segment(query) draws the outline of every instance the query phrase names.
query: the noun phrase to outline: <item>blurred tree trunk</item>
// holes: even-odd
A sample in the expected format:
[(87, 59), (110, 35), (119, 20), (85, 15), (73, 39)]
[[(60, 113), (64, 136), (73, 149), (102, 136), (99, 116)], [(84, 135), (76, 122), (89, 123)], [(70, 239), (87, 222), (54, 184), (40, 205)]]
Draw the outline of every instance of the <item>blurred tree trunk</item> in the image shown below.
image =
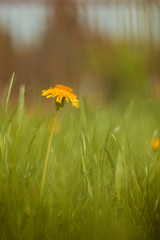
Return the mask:
[(83, 35), (78, 22), (77, 9), (76, 3), (72, 1), (68, 0), (57, 0), (59, 1), (54, 1), (53, 6), (53, 14), (50, 16), (50, 20), (46, 32), (43, 44), (44, 58), (45, 62), (44, 66), (45, 66), (43, 70), (46, 72), (47, 78), (52, 85), (56, 83), (64, 83), (70, 85), (76, 85), (78, 80), (80, 76), (80, 66), (81, 48), (83, 39)]

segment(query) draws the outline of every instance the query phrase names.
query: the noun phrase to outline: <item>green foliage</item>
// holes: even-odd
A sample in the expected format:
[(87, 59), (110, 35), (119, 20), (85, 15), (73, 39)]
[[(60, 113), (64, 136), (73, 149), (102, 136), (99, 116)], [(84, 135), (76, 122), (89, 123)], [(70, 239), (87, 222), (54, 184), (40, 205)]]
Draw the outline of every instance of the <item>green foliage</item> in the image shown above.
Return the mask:
[(160, 131), (159, 119), (160, 109), (158, 103), (151, 101), (133, 101), (127, 106), (122, 106), (118, 103), (111, 106), (106, 106), (102, 109), (96, 107), (94, 113), (82, 99), (80, 109), (76, 110), (68, 106), (60, 113), (50, 152), (46, 181), (42, 198), (40, 198), (40, 187), (46, 151), (52, 123), (55, 112), (45, 117), (45, 113), (34, 110), (32, 115), (27, 114), (24, 108), (24, 90), (22, 86), (18, 105), (10, 116), (9, 111), (3, 120), (5, 109), (1, 106), (0, 145), (0, 239), (13, 239), (17, 240), (22, 239), (30, 240), (43, 239), (95, 240), (100, 239), (159, 239), (160, 235), (160, 163), (159, 150), (153, 150), (150, 143), (152, 137), (159, 137)]
[(146, 46), (145, 50), (140, 48), (140, 46), (134, 46), (124, 43), (115, 44), (113, 43), (108, 44), (104, 43), (98, 44), (91, 44), (86, 46), (86, 58), (85, 65), (91, 69), (95, 75), (98, 80), (106, 91), (106, 97), (115, 98), (125, 96), (130, 96), (131, 98), (135, 95), (140, 96), (145, 96), (150, 93), (148, 92), (149, 86), (148, 64), (149, 65), (148, 61), (149, 57), (148, 58), (149, 52)]

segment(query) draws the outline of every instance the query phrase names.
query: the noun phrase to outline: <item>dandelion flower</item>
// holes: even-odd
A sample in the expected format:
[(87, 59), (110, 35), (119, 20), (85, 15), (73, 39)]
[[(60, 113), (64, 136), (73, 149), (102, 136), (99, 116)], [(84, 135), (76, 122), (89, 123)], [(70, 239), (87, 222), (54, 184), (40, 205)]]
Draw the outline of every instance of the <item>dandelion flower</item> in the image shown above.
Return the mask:
[(154, 149), (155, 150), (159, 148), (160, 144), (160, 139), (158, 138), (159, 139), (152, 138), (151, 142), (153, 150)]
[(52, 138), (53, 136), (53, 132), (55, 131), (55, 127), (57, 119), (59, 112), (66, 102), (68, 103), (69, 101), (70, 100), (73, 106), (75, 106), (77, 109), (79, 106), (79, 100), (77, 100), (77, 97), (74, 93), (73, 95), (73, 91), (71, 88), (61, 85), (55, 85), (55, 87), (54, 88), (50, 87), (50, 89), (42, 91), (42, 96), (46, 96), (46, 98), (52, 98), (57, 97), (56, 100), (56, 106), (57, 112), (53, 122), (49, 139), (46, 156), (45, 158), (43, 172), (41, 184), (40, 194), (42, 198), (44, 186), (45, 185), (46, 173), (47, 169), (48, 161), (51, 145)]
[(46, 96), (46, 98), (50, 98), (50, 97), (52, 98), (57, 97), (56, 102), (56, 106), (57, 110), (60, 110), (64, 105), (66, 101), (68, 104), (69, 100), (70, 100), (73, 106), (75, 106), (77, 109), (79, 106), (79, 100), (77, 100), (77, 95), (74, 94), (72, 89), (68, 87), (61, 85), (55, 85), (55, 87), (54, 88), (50, 87), (51, 88), (47, 90), (43, 90), (42, 92), (42, 96)]

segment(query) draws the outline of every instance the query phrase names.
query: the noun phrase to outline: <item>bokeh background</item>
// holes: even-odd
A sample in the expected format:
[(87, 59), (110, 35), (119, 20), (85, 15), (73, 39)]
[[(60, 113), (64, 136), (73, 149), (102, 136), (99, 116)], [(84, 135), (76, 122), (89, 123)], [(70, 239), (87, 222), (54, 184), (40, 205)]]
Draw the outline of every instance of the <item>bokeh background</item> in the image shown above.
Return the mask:
[(58, 83), (63, 84), (74, 88), (75, 92), (86, 98), (88, 102), (92, 104), (96, 103), (100, 104), (112, 102), (120, 98), (153, 97), (160, 99), (160, 2), (155, 0), (122, 0), (91, 0), (18, 0), (0, 0), (0, 95), (2, 101), (8, 90), (9, 83), (13, 72), (16, 72), (16, 80), (13, 89), (12, 99), (16, 98), (19, 93), (19, 89), (20, 85), (25, 85), (26, 89), (31, 88), (30, 92), (26, 97), (26, 101), (34, 107), (41, 98), (41, 90), (46, 89)]

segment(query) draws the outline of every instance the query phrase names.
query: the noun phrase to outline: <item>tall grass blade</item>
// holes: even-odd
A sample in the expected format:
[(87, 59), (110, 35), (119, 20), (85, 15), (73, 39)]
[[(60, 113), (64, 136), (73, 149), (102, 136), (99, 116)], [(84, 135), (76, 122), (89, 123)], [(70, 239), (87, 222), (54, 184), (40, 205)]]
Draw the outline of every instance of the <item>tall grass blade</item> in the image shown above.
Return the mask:
[(23, 121), (24, 113), (24, 102), (25, 90), (25, 86), (21, 86), (20, 91), (19, 100), (19, 104), (18, 108), (17, 117), (19, 128), (19, 130), (21, 126)]
[[(10, 116), (10, 117), (4, 128), (4, 129), (0, 137), (1, 138), (4, 136), (13, 118), (15, 114), (16, 113), (20, 103), (20, 100), (19, 100), (14, 109)], [(31, 88), (27, 89), (27, 90), (24, 95), (25, 96), (28, 92), (30, 89)]]
[(104, 167), (105, 163), (104, 158), (105, 160), (105, 154), (107, 149), (107, 145), (110, 137), (112, 125), (113, 125), (114, 115), (113, 115), (109, 126), (105, 140), (104, 147), (103, 149), (101, 163), (102, 175), (104, 175)]
[(5, 115), (6, 115), (9, 101), (11, 91), (14, 79), (15, 75), (15, 74), (14, 72), (11, 78), (10, 84), (7, 97), (6, 99), (5, 110)]
[(84, 134), (82, 130), (81, 133), (82, 135), (83, 149), (84, 147), (83, 152), (81, 147), (81, 153), (82, 167), (84, 176), (85, 176), (87, 188), (88, 193), (91, 199), (93, 198), (93, 195), (90, 181), (87, 174), (85, 163), (84, 155), (86, 155), (86, 144)]

